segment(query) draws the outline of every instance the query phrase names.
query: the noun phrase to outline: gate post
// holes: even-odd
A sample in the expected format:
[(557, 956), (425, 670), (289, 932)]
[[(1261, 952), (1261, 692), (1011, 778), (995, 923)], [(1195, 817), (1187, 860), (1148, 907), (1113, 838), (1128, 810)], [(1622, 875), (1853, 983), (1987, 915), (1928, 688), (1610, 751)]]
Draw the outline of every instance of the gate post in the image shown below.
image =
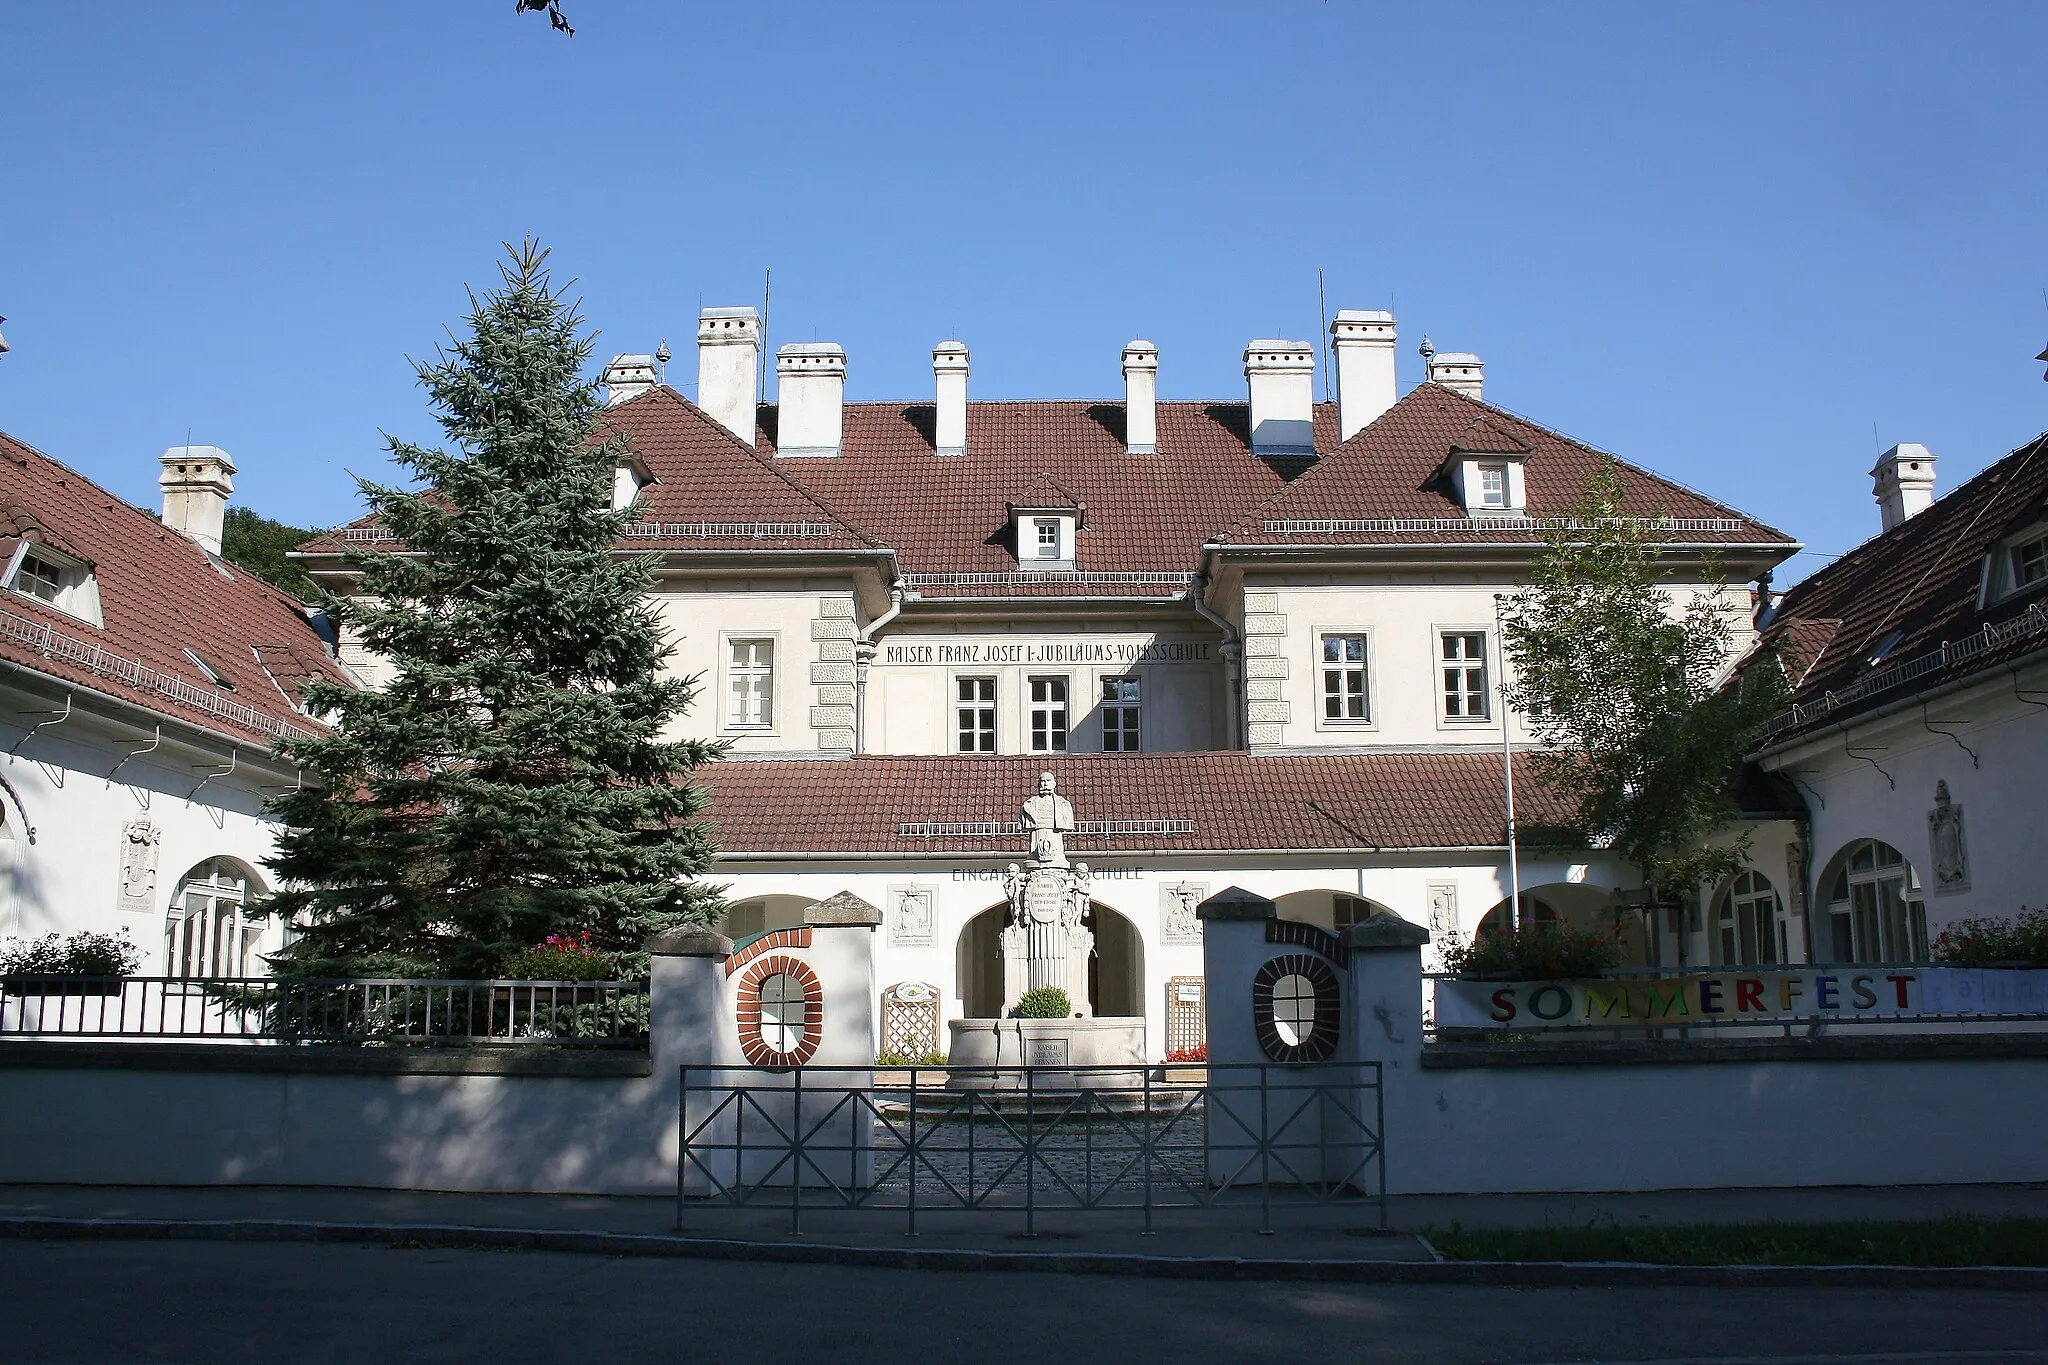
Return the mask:
[[(1428, 929), (1392, 915), (1376, 915), (1346, 930), (1341, 940), (1348, 950), (1351, 1006), (1347, 1011), (1347, 1055), (1360, 1061), (1379, 1063), (1379, 1096), (1361, 1094), (1361, 1115), (1371, 1122), (1377, 1113), (1381, 1189), (1393, 1184), (1387, 1177), (1388, 1126), (1413, 1133), (1421, 1130), (1404, 1122), (1411, 1107), (1422, 1100), (1421, 1060), (1423, 1044), (1421, 948), (1431, 940)], [(1411, 1148), (1411, 1160), (1427, 1160), (1422, 1142)]]
[[(672, 1126), (660, 1147), (679, 1194), (713, 1192), (712, 1176), (729, 1187), (738, 1173), (732, 1107), (696, 1137), (701, 1165), (683, 1162), (680, 1147), (685, 1130), (695, 1128), (718, 1108), (720, 1096), (708, 1087), (728, 1086), (738, 1078), (731, 1068), (741, 1063), (726, 989), (725, 964), (732, 951), (731, 939), (708, 928), (691, 924), (650, 936), (649, 1043), (654, 1078)], [(685, 1094), (682, 1077), (686, 1069), (696, 1093)]]

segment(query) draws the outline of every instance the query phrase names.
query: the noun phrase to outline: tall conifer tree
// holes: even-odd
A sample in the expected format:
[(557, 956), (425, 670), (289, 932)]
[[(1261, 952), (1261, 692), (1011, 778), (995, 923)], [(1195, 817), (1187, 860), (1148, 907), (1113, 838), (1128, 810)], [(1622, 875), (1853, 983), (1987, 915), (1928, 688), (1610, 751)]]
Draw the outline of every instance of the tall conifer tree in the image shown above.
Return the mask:
[(306, 701), (335, 725), (331, 733), (281, 746), (309, 774), (307, 786), (274, 802), (287, 827), (270, 865), (285, 885), (273, 908), (311, 922), (284, 958), (285, 970), (318, 974), (371, 970), (487, 977), (505, 956), (558, 932), (590, 931), (601, 948), (635, 952), (648, 932), (717, 914), (717, 891), (696, 880), (712, 854), (689, 771), (717, 754), (716, 745), (662, 738), (693, 698), (693, 683), (661, 674), (671, 650), (647, 597), (652, 562), (616, 553), (616, 539), (633, 514), (611, 510), (614, 467), (625, 450), (622, 436), (599, 437), (600, 400), (581, 374), (592, 350), (576, 311), (552, 290), (543, 249), (531, 241), (509, 251), (500, 287), (471, 302), (466, 334), (417, 371), (451, 445), (444, 451), (389, 439), (390, 455), (422, 485), (418, 493), (361, 481), (364, 499), (401, 550), (361, 554), (357, 596), (329, 604), (397, 672), (381, 692), (313, 683)]

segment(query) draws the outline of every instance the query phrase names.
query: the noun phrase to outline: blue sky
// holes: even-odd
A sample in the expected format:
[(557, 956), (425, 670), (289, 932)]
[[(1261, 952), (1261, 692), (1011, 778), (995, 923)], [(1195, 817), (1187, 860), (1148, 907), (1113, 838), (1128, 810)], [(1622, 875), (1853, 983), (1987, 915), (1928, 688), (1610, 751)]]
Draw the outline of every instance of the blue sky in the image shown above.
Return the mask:
[(1809, 542), (1786, 581), (1876, 530), (1867, 474), (1881, 444), (1917, 439), (1937, 452), (1944, 489), (2048, 427), (2048, 388), (2033, 357), (2048, 340), (2048, 161), (2038, 103), (2048, 4), (1586, 6), (1470, 3), (739, 5), (566, 0), (573, 40), (501, 0), (383, 3), (15, 5), (0, 30), (9, 131), (0, 148), (0, 426), (148, 506), (160, 450), (189, 437), (237, 457), (239, 502), (308, 525), (353, 515), (351, 472), (383, 473), (378, 432), (433, 434), (404, 357), (429, 353), (508, 238), (539, 233), (578, 286), (603, 356), (668, 340), (686, 393), (698, 306), (754, 302), (773, 267), (772, 342), (837, 339), (849, 348), (852, 399), (928, 396), (932, 343), (958, 335), (974, 350), (973, 397), (1115, 397), (1121, 343), (1141, 335), (1161, 346), (1163, 398), (1241, 397), (1241, 349), (1252, 336), (1316, 337), (1318, 267), (1332, 307), (1394, 307), (1400, 318), (1403, 387), (1421, 378), (1420, 337), (1485, 358), (1488, 398), (1744, 507)]

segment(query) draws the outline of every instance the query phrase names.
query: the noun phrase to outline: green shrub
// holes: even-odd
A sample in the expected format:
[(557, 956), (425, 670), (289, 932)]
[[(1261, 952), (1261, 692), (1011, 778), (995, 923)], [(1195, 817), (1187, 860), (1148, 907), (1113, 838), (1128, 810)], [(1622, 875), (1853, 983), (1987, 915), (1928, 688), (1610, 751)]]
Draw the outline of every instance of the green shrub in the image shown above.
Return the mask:
[(1526, 921), (1516, 930), (1479, 933), (1470, 944), (1452, 943), (1442, 951), (1446, 971), (1459, 976), (1511, 979), (1569, 979), (1592, 976), (1618, 965), (1620, 957), (1619, 929), (1605, 932), (1572, 930), (1554, 921)]
[(1943, 964), (1965, 966), (2016, 965), (2048, 968), (2048, 907), (2032, 909), (2023, 906), (2015, 918), (1973, 918), (1962, 920), (1942, 931), (1931, 946), (1932, 959)]
[(905, 1054), (885, 1049), (880, 1052), (876, 1059), (876, 1065), (888, 1067), (936, 1067), (945, 1065), (947, 1060), (944, 1053), (936, 1050), (917, 1055)]
[(111, 977), (131, 975), (139, 968), (141, 958), (137, 946), (122, 936), (82, 931), (65, 938), (56, 933), (26, 941), (10, 936), (5, 947), (0, 949), (0, 976), (46, 976), (61, 975)]
[(1073, 1012), (1070, 998), (1065, 990), (1057, 987), (1040, 987), (1026, 991), (1021, 997), (1013, 1013), (1016, 1018), (1068, 1018)]

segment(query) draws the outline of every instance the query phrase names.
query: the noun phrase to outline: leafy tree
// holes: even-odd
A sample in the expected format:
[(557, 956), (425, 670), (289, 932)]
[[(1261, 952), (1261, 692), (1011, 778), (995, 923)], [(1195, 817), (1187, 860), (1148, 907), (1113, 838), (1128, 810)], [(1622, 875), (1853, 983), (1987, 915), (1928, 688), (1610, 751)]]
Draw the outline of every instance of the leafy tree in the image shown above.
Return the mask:
[(1591, 478), (1572, 527), (1549, 530), (1529, 585), (1509, 599), (1504, 616), (1505, 645), (1515, 673), (1509, 696), (1545, 747), (1536, 760), (1543, 778), (1574, 802), (1577, 826), (1637, 867), (1654, 903), (1740, 870), (1750, 845), (1747, 831), (1730, 846), (1708, 847), (1702, 840), (1740, 816), (1729, 789), (1752, 736), (1785, 702), (1782, 671), (1767, 657), (1728, 677), (1732, 632), (1718, 600), (1720, 574), (1710, 565), (1707, 585), (1681, 604), (1664, 584), (1668, 576), (1656, 528), (1621, 516), (1621, 482), (1610, 460)]
[(290, 526), (260, 515), (245, 506), (228, 508), (222, 534), (222, 557), (259, 578), (303, 600), (311, 602), (317, 594), (311, 579), (300, 566), (287, 558), (287, 552), (315, 536), (316, 531)]
[(576, 312), (551, 289), (544, 250), (529, 240), (501, 266), (502, 286), (472, 302), (465, 335), (417, 371), (453, 449), (428, 449), (391, 438), (391, 456), (423, 486), (418, 493), (362, 481), (367, 504), (406, 549), (359, 555), (359, 596), (328, 603), (396, 673), (381, 693), (314, 683), (306, 700), (335, 723), (332, 733), (280, 745), (309, 774), (308, 786), (273, 803), (287, 828), (270, 865), (286, 888), (272, 905), (311, 922), (279, 964), (301, 974), (377, 973), (491, 975), (508, 956), (561, 934), (605, 952), (637, 953), (646, 934), (718, 913), (717, 891), (695, 880), (712, 855), (689, 770), (716, 755), (717, 746), (661, 738), (694, 697), (694, 682), (660, 676), (671, 648), (647, 599), (651, 564), (613, 551), (626, 514), (611, 511), (612, 472), (625, 442), (596, 436), (601, 403), (581, 373), (591, 349)]

